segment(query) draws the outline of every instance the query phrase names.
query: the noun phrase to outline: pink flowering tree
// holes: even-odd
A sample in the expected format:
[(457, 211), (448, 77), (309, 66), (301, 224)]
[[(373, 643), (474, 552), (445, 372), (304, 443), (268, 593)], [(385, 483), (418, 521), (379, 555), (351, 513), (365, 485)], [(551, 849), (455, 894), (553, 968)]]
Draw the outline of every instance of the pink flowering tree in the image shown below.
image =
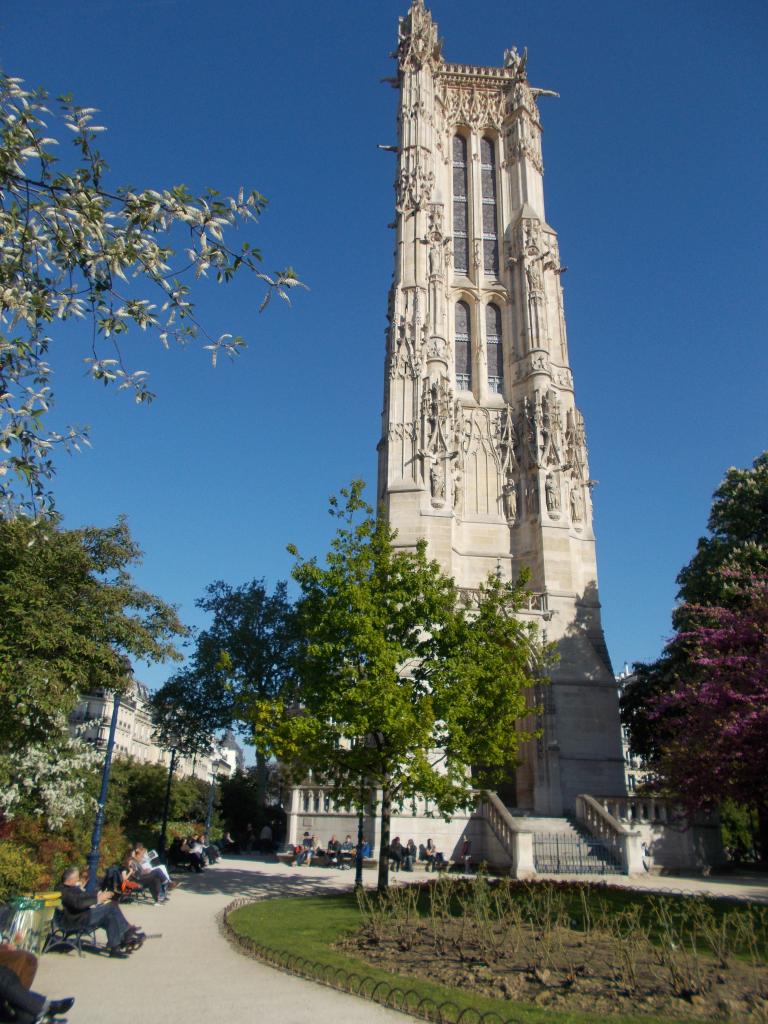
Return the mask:
[(727, 798), (755, 810), (758, 822), (758, 842), (762, 859), (768, 859), (768, 571), (750, 572), (724, 568), (719, 573), (728, 606), (688, 605), (685, 609), (688, 627), (675, 636), (665, 652), (687, 667), (676, 675), (674, 687), (656, 697), (649, 716), (664, 724), (664, 739), (655, 768), (662, 786), (680, 796), (690, 810), (713, 808)]

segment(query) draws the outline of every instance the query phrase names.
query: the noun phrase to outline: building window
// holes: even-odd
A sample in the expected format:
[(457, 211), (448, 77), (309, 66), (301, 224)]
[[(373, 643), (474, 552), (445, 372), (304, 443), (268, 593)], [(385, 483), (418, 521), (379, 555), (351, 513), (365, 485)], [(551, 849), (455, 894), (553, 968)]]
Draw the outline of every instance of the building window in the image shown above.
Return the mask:
[(503, 390), (503, 353), (500, 309), (495, 304), (489, 304), (486, 308), (486, 338), (488, 377), (488, 388), (491, 393), (501, 394)]
[(470, 319), (469, 307), (465, 302), (461, 301), (456, 304), (455, 311), (454, 351), (455, 355), (455, 375), (457, 390), (471, 390), (472, 383), (471, 374), (471, 352)]
[(468, 215), (468, 189), (467, 144), (466, 139), (459, 135), (453, 137), (453, 260), (456, 273), (466, 275), (468, 271), (469, 259)]
[(483, 241), (483, 266), (485, 275), (498, 277), (499, 268), (498, 249), (495, 147), (491, 140), (483, 138), (481, 142), (482, 237)]

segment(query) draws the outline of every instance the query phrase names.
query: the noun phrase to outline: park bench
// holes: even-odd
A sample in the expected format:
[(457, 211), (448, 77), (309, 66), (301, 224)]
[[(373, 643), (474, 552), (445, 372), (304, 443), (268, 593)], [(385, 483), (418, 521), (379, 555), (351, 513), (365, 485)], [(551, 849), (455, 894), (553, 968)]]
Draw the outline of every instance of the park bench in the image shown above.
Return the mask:
[[(292, 850), (277, 852), (276, 857), (279, 862), (291, 866), (295, 866), (297, 854)], [(377, 858), (371, 857), (363, 857), (363, 868), (373, 868), (377, 866), (378, 862)], [(341, 864), (332, 866), (340, 869), (355, 868), (355, 859), (354, 857)], [(309, 865), (322, 866), (329, 866), (326, 862), (324, 857), (317, 857), (313, 856)]]
[(74, 924), (68, 921), (63, 908), (56, 908), (50, 926), (50, 930), (43, 945), (42, 954), (47, 953), (50, 949), (65, 945), (71, 949), (77, 949), (79, 956), (83, 956), (83, 940), (88, 939), (87, 945), (101, 952), (107, 947), (96, 939), (96, 927), (84, 922), (80, 924)]

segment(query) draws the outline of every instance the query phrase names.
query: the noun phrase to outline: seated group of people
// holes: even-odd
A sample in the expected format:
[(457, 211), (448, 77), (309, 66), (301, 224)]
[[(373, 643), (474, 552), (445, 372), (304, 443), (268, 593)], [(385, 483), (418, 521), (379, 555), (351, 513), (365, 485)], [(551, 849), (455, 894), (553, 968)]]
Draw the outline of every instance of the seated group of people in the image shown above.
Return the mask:
[[(403, 869), (410, 872), (417, 861), (424, 863), (426, 870), (440, 871), (450, 867), (450, 863), (438, 849), (432, 839), (428, 839), (426, 844), (419, 844), (418, 849), (413, 839), (409, 839), (404, 846), (399, 837), (395, 837), (389, 846), (387, 852), (395, 870)], [(468, 837), (464, 837), (459, 857), (464, 866), (465, 870), (469, 870), (471, 862), (471, 842)]]
[[(350, 866), (355, 861), (357, 854), (357, 848), (348, 834), (342, 843), (333, 834), (323, 848), (314, 836), (305, 831), (300, 845), (288, 846), (288, 851), (293, 853), (295, 858), (293, 862), (297, 865), (319, 864), (323, 866), (344, 868)], [(363, 838), (361, 850), (363, 857), (371, 857), (371, 848), (369, 843)]]
[(207, 866), (217, 862), (221, 856), (221, 852), (216, 844), (209, 841), (202, 833), (185, 837), (174, 836), (168, 851), (168, 859), (171, 864), (177, 866), (186, 866), (199, 873)]
[(108, 869), (102, 882), (101, 889), (120, 895), (136, 894), (145, 890), (150, 893), (155, 904), (167, 902), (168, 894), (179, 884), (172, 881), (165, 865), (160, 862), (155, 851), (149, 851), (141, 843), (127, 852), (122, 862)]

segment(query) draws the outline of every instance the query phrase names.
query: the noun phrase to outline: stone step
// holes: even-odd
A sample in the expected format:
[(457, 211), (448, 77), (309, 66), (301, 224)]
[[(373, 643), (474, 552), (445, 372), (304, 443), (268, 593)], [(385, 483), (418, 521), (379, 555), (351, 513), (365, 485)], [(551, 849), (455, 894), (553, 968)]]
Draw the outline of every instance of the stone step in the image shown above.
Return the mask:
[(581, 872), (607, 874), (620, 873), (621, 869), (610, 852), (600, 841), (567, 817), (549, 817), (516, 813), (509, 809), (516, 821), (534, 834), (534, 858), (538, 869), (546, 873), (564, 873)]
[(553, 834), (574, 835), (578, 833), (572, 824), (566, 817), (547, 817), (535, 815), (522, 815), (511, 812), (517, 822), (536, 834)]

